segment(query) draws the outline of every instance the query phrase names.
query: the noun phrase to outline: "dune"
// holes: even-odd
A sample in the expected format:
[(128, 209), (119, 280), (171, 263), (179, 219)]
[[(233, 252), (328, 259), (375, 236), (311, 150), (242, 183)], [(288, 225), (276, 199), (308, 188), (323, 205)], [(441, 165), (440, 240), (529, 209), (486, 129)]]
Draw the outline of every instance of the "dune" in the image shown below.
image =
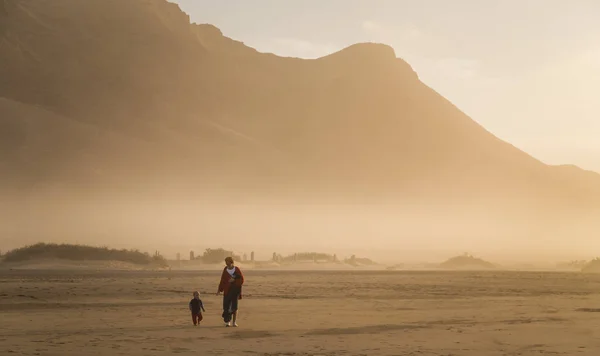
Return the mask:
[(456, 256), (449, 259), (440, 264), (439, 267), (446, 269), (474, 270), (485, 269), (493, 269), (497, 267), (492, 263), (465, 253), (464, 255)]
[(7, 270), (58, 271), (105, 271), (141, 271), (145, 270), (149, 271), (156, 270), (164, 270), (166, 267), (152, 266), (142, 266), (138, 264), (131, 263), (120, 261), (92, 261), (88, 260), (84, 261), (72, 261), (60, 259), (43, 259), (42, 260), (2, 263), (0, 265), (0, 269)]

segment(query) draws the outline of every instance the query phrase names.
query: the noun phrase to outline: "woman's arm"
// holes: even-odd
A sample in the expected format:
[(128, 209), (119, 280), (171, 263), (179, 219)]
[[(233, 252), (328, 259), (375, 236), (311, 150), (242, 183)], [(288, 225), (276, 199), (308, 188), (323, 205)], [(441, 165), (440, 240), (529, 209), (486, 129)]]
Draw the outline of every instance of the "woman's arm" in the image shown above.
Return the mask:
[[(225, 286), (227, 282), (227, 280), (228, 274), (224, 268), (221, 278), (220, 283), (219, 282), (218, 290), (217, 294), (218, 294), (224, 291)], [(227, 274), (227, 277), (226, 275)]]
[(244, 284), (244, 278), (243, 274), (239, 268), (237, 266), (236, 268), (236, 274), (240, 277), (236, 278), (236, 279), (235, 283), (240, 286)]

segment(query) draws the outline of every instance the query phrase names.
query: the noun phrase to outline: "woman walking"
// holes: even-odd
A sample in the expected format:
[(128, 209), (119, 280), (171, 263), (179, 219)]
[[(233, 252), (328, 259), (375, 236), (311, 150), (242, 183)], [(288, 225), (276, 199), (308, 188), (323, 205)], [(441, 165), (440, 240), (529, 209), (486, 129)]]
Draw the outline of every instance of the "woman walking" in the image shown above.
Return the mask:
[(223, 312), (222, 316), (227, 327), (233, 325), (233, 327), (238, 327), (237, 322), (238, 302), (242, 297), (242, 286), (244, 282), (244, 277), (240, 269), (234, 265), (234, 261), (232, 257), (227, 257), (225, 260), (226, 266), (223, 271), (219, 285), (217, 295), (223, 294)]

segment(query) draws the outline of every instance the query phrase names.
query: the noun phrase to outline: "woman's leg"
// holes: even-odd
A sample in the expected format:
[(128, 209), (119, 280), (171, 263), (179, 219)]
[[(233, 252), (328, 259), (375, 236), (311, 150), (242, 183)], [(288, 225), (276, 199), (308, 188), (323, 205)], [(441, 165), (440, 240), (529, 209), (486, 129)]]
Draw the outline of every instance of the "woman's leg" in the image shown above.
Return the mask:
[(224, 295), (223, 300), (223, 314), (224, 322), (228, 325), (231, 319), (231, 310), (230, 312), (231, 304), (231, 294), (227, 294), (229, 295)]
[(238, 326), (237, 325), (236, 320), (237, 320), (238, 310), (239, 295), (237, 292), (232, 298), (231, 304), (232, 316), (232, 322), (234, 327)]
[(233, 312), (232, 317), (232, 322), (234, 327), (237, 327), (238, 326), (236, 322), (238, 313), (237, 309), (236, 311)]

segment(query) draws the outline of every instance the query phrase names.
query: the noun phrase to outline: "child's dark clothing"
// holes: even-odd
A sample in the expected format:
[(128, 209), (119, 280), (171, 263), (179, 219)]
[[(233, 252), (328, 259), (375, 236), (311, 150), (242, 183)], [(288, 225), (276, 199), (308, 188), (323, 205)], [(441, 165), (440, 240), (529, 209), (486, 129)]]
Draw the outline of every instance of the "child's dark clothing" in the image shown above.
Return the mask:
[(189, 304), (190, 310), (193, 314), (199, 314), (204, 309), (202, 301), (199, 299), (194, 298), (194, 299), (191, 300)]
[(194, 325), (196, 325), (200, 323), (203, 319), (202, 313), (200, 313), (196, 314), (192, 313), (192, 320)]
[(189, 304), (189, 308), (191, 312), (194, 325), (198, 325), (203, 318), (202, 315), (202, 312), (204, 309), (202, 301), (198, 299), (195, 298), (191, 300)]

